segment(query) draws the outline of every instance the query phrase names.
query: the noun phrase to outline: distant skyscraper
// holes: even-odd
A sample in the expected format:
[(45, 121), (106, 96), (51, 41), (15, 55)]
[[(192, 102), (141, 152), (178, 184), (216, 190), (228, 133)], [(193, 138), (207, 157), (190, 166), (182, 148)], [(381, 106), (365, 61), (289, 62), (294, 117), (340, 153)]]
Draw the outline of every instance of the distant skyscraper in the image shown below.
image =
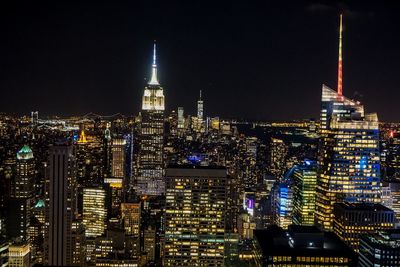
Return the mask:
[(178, 107), (178, 129), (184, 129), (185, 127), (184, 109), (183, 107)]
[(202, 92), (200, 89), (199, 100), (197, 102), (197, 118), (202, 121), (203, 121), (204, 117), (204, 107), (202, 97)]
[(16, 166), (16, 174), (13, 180), (12, 188), (11, 197), (16, 198), (28, 198), (32, 197), (34, 193), (35, 171), (35, 164), (32, 150), (29, 146), (25, 145), (18, 152), (16, 156), (17, 157)]
[[(320, 134), (319, 165), (317, 187), (316, 216), (316, 223), (325, 229), (332, 229), (333, 213), (333, 203), (346, 201), (354, 203), (363, 202), (380, 202), (380, 164), (379, 141), (379, 122), (376, 114), (364, 114), (364, 108), (359, 102), (348, 99), (342, 95), (341, 56), (340, 51), (339, 66), (339, 83), (337, 92), (323, 85), (322, 90), (322, 100)], [(340, 50), (341, 48), (341, 39), (342, 25), (340, 31)]]
[(315, 192), (317, 181), (317, 165), (315, 161), (305, 160), (300, 166), (296, 166), (293, 172), (291, 180), (293, 181), (293, 223), (299, 225), (307, 225), (311, 226), (314, 225), (315, 198)]
[(72, 222), (74, 218), (74, 214), (76, 209), (76, 183), (75, 179), (76, 175), (76, 160), (73, 151), (73, 147), (68, 145), (58, 145), (50, 147), (49, 152), (48, 165), (46, 171), (46, 218), (45, 241), (45, 264), (48, 265), (58, 266), (73, 265), (73, 251), (74, 247), (72, 235)]
[(6, 223), (8, 236), (19, 241), (29, 241), (28, 229), (30, 225), (31, 217), (31, 210), (34, 200), (35, 164), (33, 153), (29, 146), (25, 145), (16, 153), (16, 172), (11, 181), (11, 193), (6, 208)]
[(125, 170), (125, 150), (126, 140), (122, 138), (114, 138), (116, 139), (112, 139), (111, 146), (111, 152), (112, 156), (111, 165), (111, 175), (113, 178), (117, 178), (124, 179), (126, 171)]
[(85, 233), (86, 237), (95, 237), (103, 235), (105, 231), (106, 226), (105, 219), (106, 221), (107, 211), (105, 205), (105, 196), (106, 198), (105, 190), (100, 188), (83, 188), (83, 224), (85, 227), (86, 231)]
[(159, 83), (157, 76), (156, 51), (155, 43), (154, 45), (152, 72), (151, 80), (145, 88), (143, 98), (142, 104), (140, 138), (139, 164), (138, 169), (137, 185), (139, 194), (146, 195), (160, 195), (164, 193), (165, 187), (165, 183), (163, 179), (163, 170), (164, 172), (163, 157), (164, 127), (164, 118), (165, 102), (163, 90)]
[(285, 171), (285, 161), (288, 149), (286, 144), (280, 139), (275, 138), (271, 138), (270, 145), (270, 153), (268, 161), (269, 161), (269, 170), (271, 174), (280, 179), (283, 175)]
[(224, 239), (228, 181), (226, 168), (188, 167), (183, 167), (171, 168), (166, 169), (166, 202), (165, 227), (164, 266), (224, 266), (224, 251), (225, 243)]

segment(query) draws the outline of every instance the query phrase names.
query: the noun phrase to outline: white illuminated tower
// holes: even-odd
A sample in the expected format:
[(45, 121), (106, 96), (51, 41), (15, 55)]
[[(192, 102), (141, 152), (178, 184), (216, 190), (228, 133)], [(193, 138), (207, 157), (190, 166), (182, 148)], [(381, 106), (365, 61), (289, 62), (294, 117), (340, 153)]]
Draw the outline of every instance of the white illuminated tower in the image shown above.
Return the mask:
[(157, 75), (156, 52), (156, 45), (154, 44), (152, 71), (151, 80), (145, 88), (142, 101), (140, 140), (139, 162), (138, 170), (137, 185), (138, 193), (141, 195), (160, 195), (164, 193), (165, 184), (163, 178), (163, 172), (164, 168), (163, 163), (164, 122), (165, 98), (164, 100), (163, 88), (160, 86)]

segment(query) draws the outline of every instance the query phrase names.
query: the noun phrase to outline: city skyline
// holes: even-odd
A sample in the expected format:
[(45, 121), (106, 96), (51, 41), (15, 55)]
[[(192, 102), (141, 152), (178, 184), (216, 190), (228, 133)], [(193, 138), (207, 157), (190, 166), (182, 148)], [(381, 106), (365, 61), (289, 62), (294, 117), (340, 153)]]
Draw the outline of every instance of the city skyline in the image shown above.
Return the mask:
[[(312, 1), (298, 3), (287, 9), (279, 4), (264, 6), (236, 5), (228, 5), (225, 13), (218, 13), (223, 7), (217, 5), (212, 11), (201, 5), (195, 10), (189, 6), (170, 6), (168, 10), (176, 15), (171, 18), (157, 8), (157, 3), (126, 7), (126, 11), (117, 6), (107, 13), (107, 4), (97, 6), (93, 12), (89, 10), (90, 5), (86, 4), (74, 9), (67, 5), (63, 7), (47, 6), (41, 12), (49, 12), (47, 20), (53, 18), (55, 23), (40, 21), (33, 15), (22, 18), (20, 22), (8, 23), (5, 30), (8, 40), (3, 50), (7, 52), (1, 65), (3, 70), (0, 82), (4, 95), (1, 102), (4, 111), (27, 115), (30, 110), (36, 110), (45, 115), (81, 115), (91, 112), (107, 115), (119, 113), (131, 116), (140, 110), (141, 89), (150, 77), (151, 44), (155, 38), (159, 46), (159, 75), (167, 96), (166, 107), (169, 111), (182, 105), (188, 114), (195, 114), (199, 90), (203, 91), (205, 115), (261, 120), (287, 120), (307, 118), (318, 118), (318, 95), (323, 82), (335, 89), (337, 83), (336, 68), (337, 61), (338, 27), (337, 19), (340, 12), (344, 12), (343, 74), (343, 89), (346, 95), (360, 101), (373, 111), (377, 111), (381, 121), (395, 121), (396, 75), (396, 59), (399, 55), (394, 49), (397, 42), (392, 23), (393, 15), (389, 4), (344, 5), (342, 2), (336, 5)], [(128, 14), (133, 9), (133, 15), (137, 10), (152, 11), (157, 19), (144, 23), (143, 29), (138, 30), (140, 16), (133, 18)], [(42, 26), (30, 32), (19, 24), (29, 20), (34, 26)], [(23, 49), (14, 29), (18, 36), (32, 42), (32, 46)], [(73, 24), (68, 18), (76, 12), (81, 12)], [(369, 54), (373, 49), (379, 51), (379, 56)], [(144, 36), (140, 40), (133, 37), (140, 33)], [(25, 105), (17, 105), (22, 97)], [(11, 18), (12, 9), (4, 18)], [(209, 33), (210, 40), (202, 40)], [(282, 27), (272, 27), (278, 22)], [(65, 100), (57, 103), (57, 97)], [(103, 15), (106, 20), (100, 24)], [(239, 20), (233, 20), (239, 14)], [(46, 43), (51, 38), (52, 42)]]

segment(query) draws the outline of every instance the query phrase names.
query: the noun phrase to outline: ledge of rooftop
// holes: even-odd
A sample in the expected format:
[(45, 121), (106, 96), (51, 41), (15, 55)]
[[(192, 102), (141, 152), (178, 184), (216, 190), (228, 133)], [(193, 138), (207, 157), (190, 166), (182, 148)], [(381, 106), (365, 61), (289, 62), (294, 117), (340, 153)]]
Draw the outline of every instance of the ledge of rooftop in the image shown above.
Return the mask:
[[(324, 256), (328, 257), (333, 256), (344, 256), (355, 259), (356, 257), (355, 253), (332, 232), (324, 232), (313, 226), (303, 226), (291, 225), (288, 230), (284, 230), (276, 225), (272, 225), (265, 229), (254, 230), (254, 234), (262, 251), (264, 256), (276, 255), (279, 256)], [(304, 239), (304, 236), (308, 236), (311, 242), (317, 241), (322, 239), (323, 241), (322, 245), (314, 247), (312, 246), (293, 246), (289, 244), (289, 237), (292, 237), (296, 244), (296, 238)]]
[(347, 210), (366, 211), (392, 211), (392, 210), (381, 204), (377, 203), (356, 203), (345, 202), (341, 203), (335, 203), (335, 205)]

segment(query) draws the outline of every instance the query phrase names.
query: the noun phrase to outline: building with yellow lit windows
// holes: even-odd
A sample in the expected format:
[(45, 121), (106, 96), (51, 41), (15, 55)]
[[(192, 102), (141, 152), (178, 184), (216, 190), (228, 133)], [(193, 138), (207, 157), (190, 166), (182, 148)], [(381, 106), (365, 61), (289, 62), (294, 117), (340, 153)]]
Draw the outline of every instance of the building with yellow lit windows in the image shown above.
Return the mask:
[(333, 205), (337, 202), (364, 203), (379, 203), (381, 191), (380, 180), (379, 122), (376, 114), (364, 114), (364, 108), (359, 102), (351, 100), (341, 95), (323, 84), (322, 93), (322, 105), (320, 135), (319, 166), (317, 184), (316, 207), (315, 216), (317, 225), (325, 229), (332, 230), (333, 226)]
[(362, 234), (372, 234), (380, 230), (393, 229), (395, 225), (396, 220), (394, 211), (380, 204), (360, 203), (336, 203), (334, 206), (334, 218), (333, 229), (336, 235), (337, 235), (348, 245), (356, 251), (358, 251), (360, 242), (360, 238)]
[(85, 233), (86, 237), (95, 237), (103, 235), (105, 231), (106, 227), (105, 219), (106, 221), (107, 211), (105, 205), (105, 201), (106, 195), (105, 190), (100, 188), (83, 188), (83, 224), (85, 227), (86, 231)]
[(166, 169), (166, 199), (165, 222), (165, 234), (164, 255), (163, 260), (164, 266), (224, 266), (225, 232), (225, 223), (228, 179), (226, 169), (217, 167), (183, 166), (173, 168)]
[(293, 172), (291, 176), (293, 192), (293, 205), (292, 216), (293, 224), (300, 225), (307, 225), (311, 226), (314, 225), (315, 197), (315, 192), (317, 180), (317, 167), (316, 162), (309, 160), (305, 160), (301, 165), (295, 166)]

